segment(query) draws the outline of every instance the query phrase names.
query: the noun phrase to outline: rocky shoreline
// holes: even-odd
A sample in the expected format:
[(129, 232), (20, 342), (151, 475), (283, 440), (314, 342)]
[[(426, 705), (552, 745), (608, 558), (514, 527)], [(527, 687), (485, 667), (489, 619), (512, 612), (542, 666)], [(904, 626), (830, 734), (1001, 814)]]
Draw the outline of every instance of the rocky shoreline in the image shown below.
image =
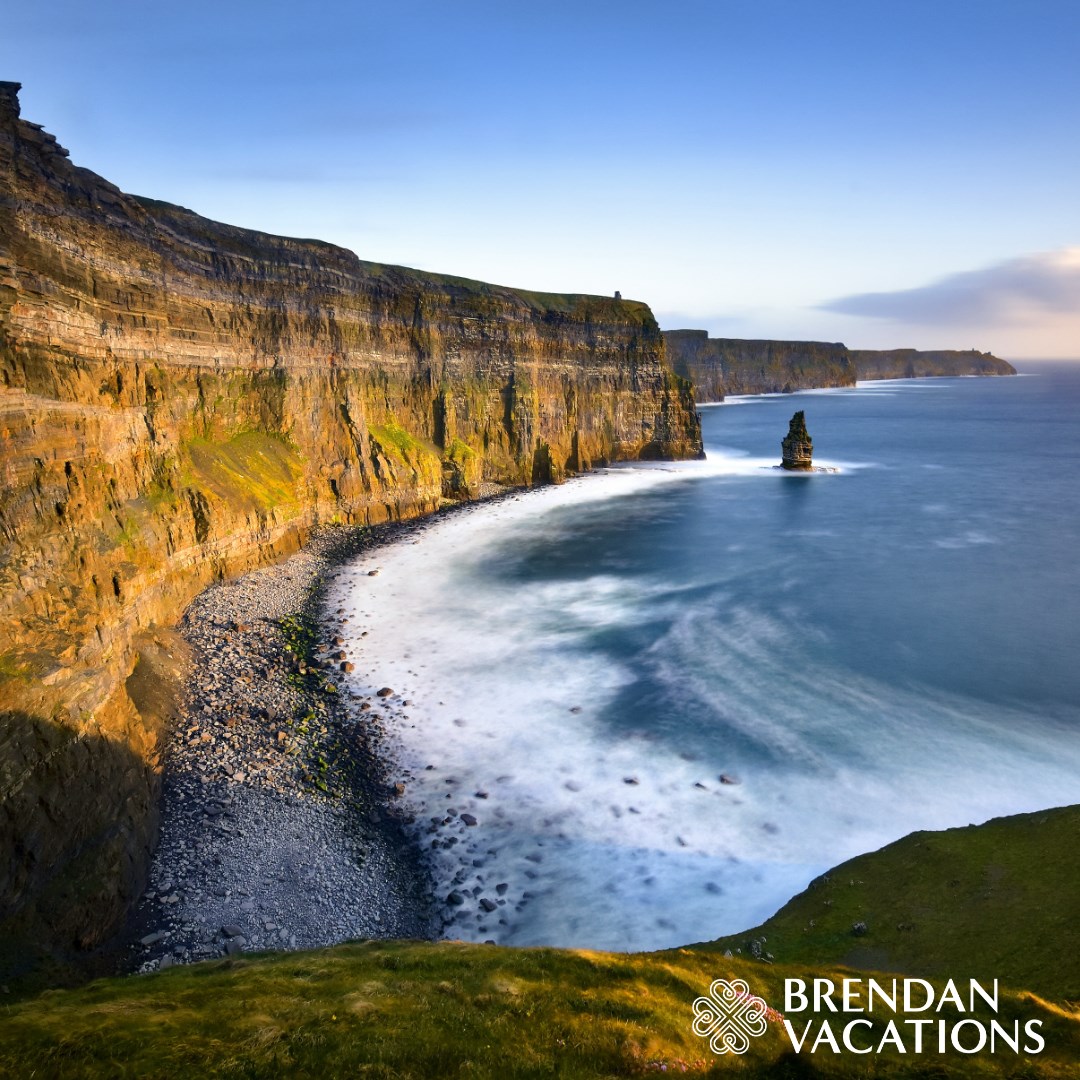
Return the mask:
[(324, 586), (336, 567), (371, 548), (402, 539), (423, 526), (418, 521), (367, 528), (331, 527), (316, 533), (306, 547), (285, 561), (209, 587), (195, 599), (176, 628), (192, 648), (194, 661), (164, 765), (159, 843), (150, 868), (148, 886), (129, 923), (124, 969), (143, 972), (249, 950), (316, 948), (356, 938), (433, 938), (441, 927), (422, 855), (406, 834), (408, 816), (394, 804), (398, 794), (381, 753), (380, 710), (350, 702), (339, 680), (351, 665), (334, 631), (342, 616), (323, 612)]

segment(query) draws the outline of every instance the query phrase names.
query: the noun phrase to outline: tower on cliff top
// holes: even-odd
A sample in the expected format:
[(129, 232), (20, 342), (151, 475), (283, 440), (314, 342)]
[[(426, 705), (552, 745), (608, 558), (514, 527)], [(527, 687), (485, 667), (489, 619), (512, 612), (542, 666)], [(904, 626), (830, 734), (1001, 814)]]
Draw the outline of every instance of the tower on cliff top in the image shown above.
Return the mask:
[(790, 422), (788, 435), (782, 440), (782, 468), (795, 471), (809, 471), (813, 469), (812, 460), (812, 441), (806, 427), (804, 412), (800, 410), (794, 414)]

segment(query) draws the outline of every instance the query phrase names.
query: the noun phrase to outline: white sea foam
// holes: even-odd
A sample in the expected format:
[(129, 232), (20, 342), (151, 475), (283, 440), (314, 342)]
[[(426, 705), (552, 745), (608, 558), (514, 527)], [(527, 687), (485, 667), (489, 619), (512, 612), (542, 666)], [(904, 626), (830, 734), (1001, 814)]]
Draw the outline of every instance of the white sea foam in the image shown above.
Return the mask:
[[(724, 595), (723, 566), (715, 567), (708, 602), (695, 595), (696, 582), (621, 577), (605, 566), (581, 580), (522, 581), (504, 571), (538, 535), (555, 545), (579, 542), (565, 508), (599, 510), (603, 503), (704, 476), (754, 476), (767, 485), (784, 476), (749, 456), (727, 453), (702, 462), (618, 468), (433, 521), (416, 541), (374, 551), (339, 573), (331, 600), (351, 614), (342, 630), (358, 670), (350, 676), (353, 691), (366, 697), (385, 684), (395, 689), (397, 705), (384, 711), (420, 840), (430, 844), (441, 895), (460, 894), (449, 935), (471, 939), (624, 949), (666, 947), (755, 925), (825, 867), (917, 828), (946, 827), (1074, 799), (1080, 747), (1075, 735), (1052, 740), (1021, 712), (922, 690), (884, 686), (835, 664), (810, 664), (797, 609), (766, 613)], [(597, 634), (630, 630), (647, 618), (668, 627), (629, 667), (592, 646)], [(643, 674), (666, 692), (646, 703), (625, 700)], [(737, 774), (738, 784), (721, 783), (720, 773)]]
[(963, 533), (947, 537), (938, 538), (933, 541), (936, 546), (943, 549), (950, 549), (955, 550), (969, 547), (996, 544), (1001, 541), (983, 531), (975, 530), (968, 530)]

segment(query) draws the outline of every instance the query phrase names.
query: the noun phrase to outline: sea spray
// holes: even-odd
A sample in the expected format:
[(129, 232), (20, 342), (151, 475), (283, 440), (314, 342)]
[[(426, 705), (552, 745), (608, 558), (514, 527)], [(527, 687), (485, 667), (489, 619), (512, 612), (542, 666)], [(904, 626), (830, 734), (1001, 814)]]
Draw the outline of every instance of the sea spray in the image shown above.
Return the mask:
[[(970, 539), (976, 551), (998, 553), (1011, 522), (1000, 502), (956, 497), (957, 472), (936, 426), (925, 435), (936, 461), (896, 453), (897, 408), (911, 425), (939, 410), (941, 394), (919, 388), (821, 395), (837, 419), (814, 427), (848, 465), (839, 472), (790, 481), (726, 418), (745, 417), (743, 434), (766, 430), (769, 407), (708, 410), (711, 461), (682, 465), (616, 469), (432, 522), (417, 543), (381, 550), (340, 577), (337, 600), (355, 614), (344, 633), (358, 660), (351, 687), (363, 697), (386, 684), (397, 692), (385, 714), (419, 841), (429, 850), (452, 937), (629, 949), (673, 946), (754, 925), (826, 867), (917, 828), (939, 828), (1069, 800), (1080, 768), (1080, 742), (1068, 712), (1013, 694), (988, 698), (971, 693), (971, 671), (955, 663), (938, 679), (942, 653), (923, 644), (950, 617), (950, 646), (960, 658), (969, 643), (952, 626), (996, 652), (982, 682), (1000, 676), (1009, 627), (985, 626), (974, 581), (948, 613), (933, 605), (958, 584), (950, 538)], [(858, 405), (856, 439), (843, 411)], [(906, 523), (900, 532), (883, 528), (893, 517)], [(949, 505), (947, 517), (921, 508)], [(733, 442), (743, 453), (716, 452)]]

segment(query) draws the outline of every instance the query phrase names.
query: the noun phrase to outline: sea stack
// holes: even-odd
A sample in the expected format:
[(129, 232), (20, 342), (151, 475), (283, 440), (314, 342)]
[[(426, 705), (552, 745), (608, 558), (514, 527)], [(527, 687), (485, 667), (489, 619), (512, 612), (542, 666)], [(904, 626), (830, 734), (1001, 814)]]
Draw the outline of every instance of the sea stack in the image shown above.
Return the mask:
[(787, 436), (782, 441), (782, 468), (794, 471), (809, 471), (813, 470), (812, 457), (812, 441), (806, 427), (804, 412), (800, 410), (791, 419)]

